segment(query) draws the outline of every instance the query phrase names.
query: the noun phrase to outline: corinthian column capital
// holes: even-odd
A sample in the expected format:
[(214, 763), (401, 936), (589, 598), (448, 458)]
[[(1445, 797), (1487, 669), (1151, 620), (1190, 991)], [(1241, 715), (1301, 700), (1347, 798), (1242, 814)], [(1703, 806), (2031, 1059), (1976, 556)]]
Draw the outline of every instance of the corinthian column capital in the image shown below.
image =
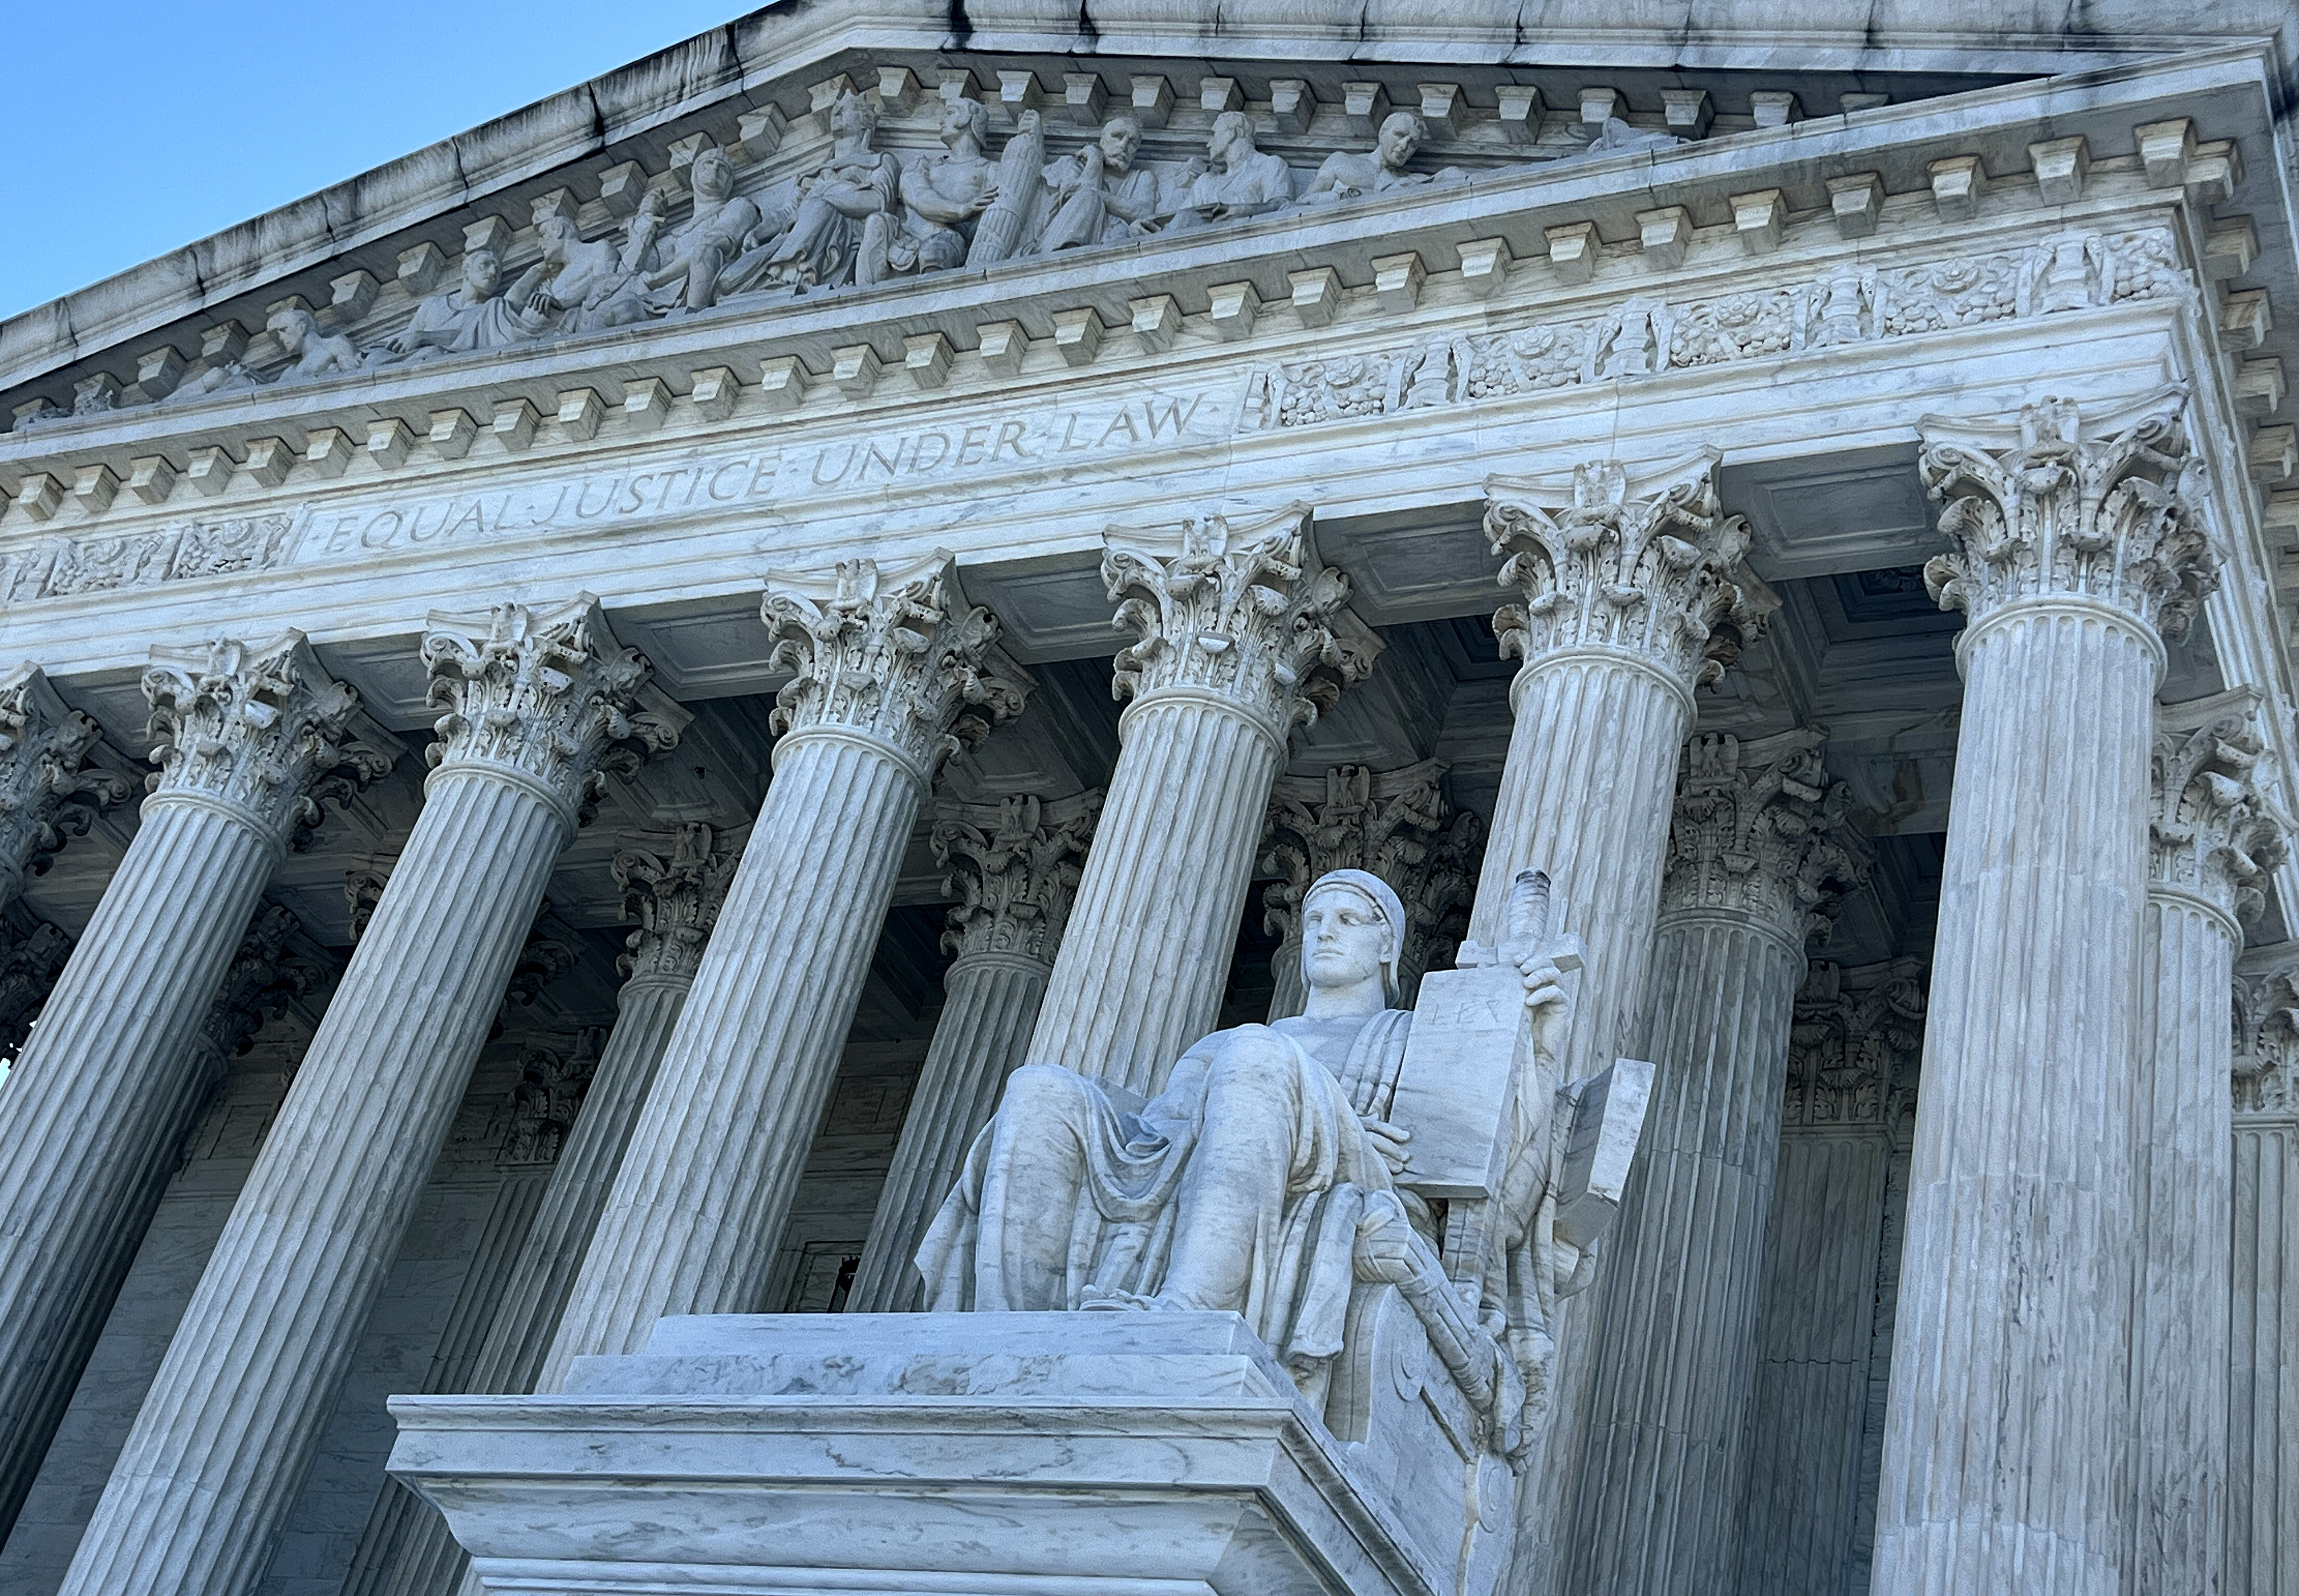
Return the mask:
[(92, 719), (64, 705), (38, 666), (27, 664), (0, 679), (0, 896), (12, 895), (25, 876), (43, 873), (69, 836), (85, 835), (97, 810), (123, 801), (130, 793), (128, 781), (107, 770), (84, 769), (86, 757), (100, 739), (100, 729)]
[(1485, 532), (1495, 553), (1507, 555), (1500, 585), (1521, 592), (1523, 603), (1502, 605), (1494, 619), (1504, 658), (1515, 654), (1531, 666), (1552, 655), (1584, 648), (1618, 649), (1642, 658), (1689, 691), (1718, 679), (1778, 605), (1772, 593), (1742, 564), (1750, 540), (1744, 518), (1722, 514), (1713, 480), (1718, 453), (1712, 450), (1682, 465), (1635, 477), (1616, 460), (1576, 465), (1568, 484), (1494, 476), (1486, 481)]
[(290, 630), (265, 646), (221, 638), (191, 649), (154, 647), (142, 683), (157, 742), (149, 757), (162, 769), (146, 780), (158, 799), (199, 802), (231, 812), (252, 828), (286, 841), (318, 825), (320, 798), (343, 796), (388, 771), (389, 757), (348, 737), (350, 720), (359, 703), (356, 691), (328, 677), (301, 631)]
[(775, 640), (770, 662), (797, 674), (778, 694), (772, 728), (783, 739), (811, 734), (859, 737), (890, 750), (909, 764), (923, 786), (944, 760), (1021, 711), (1028, 686), (992, 662), (1000, 625), (989, 611), (965, 603), (950, 556), (939, 553), (919, 568), (892, 572), (869, 558), (838, 562), (829, 592), (812, 583), (769, 579), (760, 614)]
[(2232, 1064), (2233, 1107), (2237, 1112), (2281, 1114), (2299, 1109), (2299, 959), (2290, 943), (2244, 954), (2233, 979), (2234, 1051)]
[(649, 979), (692, 983), (743, 852), (739, 839), (729, 847), (724, 835), (703, 823), (680, 825), (669, 837), (627, 848), (616, 853), (610, 868), (614, 881), (624, 890), (624, 911), (639, 919), (639, 928), (630, 934), (618, 968), (628, 981)]
[(942, 948), (959, 958), (988, 953), (1012, 954), (1050, 965), (1067, 924), (1104, 794), (1097, 790), (1050, 803), (1033, 796), (1009, 797), (998, 805), (950, 806), (935, 822), (930, 838), (934, 855), (946, 872), (944, 890), (959, 901), (948, 912)]
[(648, 661), (617, 642), (596, 600), (586, 594), (555, 609), (537, 611), (516, 603), (494, 605), (484, 618), (434, 613), (427, 618), (420, 654), (430, 676), (429, 702), (442, 709), (427, 758), (439, 770), (480, 767), (537, 790), (560, 812), (570, 832), (589, 816), (610, 769), (626, 769), (675, 744), (676, 732), (659, 717), (635, 711), (636, 694), (652, 674)]
[(73, 938), (47, 922), (35, 922), (13, 941), (0, 960), (0, 1054), (13, 1058), (24, 1044), (31, 1027), (72, 949)]
[(1885, 1124), (1913, 1106), (1913, 1074), (1921, 1052), (1926, 1006), (1923, 960), (1907, 958), (1848, 970), (1827, 962), (1813, 962), (1797, 997), (1789, 1053), (1783, 1122), (1790, 1127)]
[(1849, 789), (1830, 778), (1821, 758), (1827, 733), (1809, 727), (1746, 743), (1726, 734), (1697, 737), (1686, 749), (1670, 832), (1661, 913), (1721, 911), (1743, 914), (1764, 923), (1801, 947), (1807, 937), (1826, 935), (1841, 894), (1865, 882), (1869, 868), (1866, 847), (1848, 822)]
[(2240, 942), (2239, 926), (2255, 919), (2264, 905), (2263, 880), (2286, 854), (2286, 829), (2253, 779), (2265, 752), (2247, 704), (2184, 717), (2167, 710), (2152, 749), (2149, 868), (2151, 887), (2189, 893), (2209, 902), (2228, 919), (2228, 931)]
[(2101, 605), (2121, 611), (2165, 638), (2179, 637), (2218, 581), (2216, 560), (2181, 491), (2190, 455), (2182, 418), (2186, 391), (2174, 386), (2122, 407), (2086, 415), (2074, 402), (2052, 398), (2023, 408), (2015, 420), (1968, 421), (1928, 416), (1919, 422), (1921, 474), (1930, 495), (1945, 503), (1938, 524), (1955, 551), (1932, 557), (1923, 568), (1927, 588), (1943, 609), (1962, 609), (1975, 625), (2020, 600)]
[(1100, 569), (1109, 598), (1117, 604), (1115, 625), (1138, 638), (1116, 656), (1113, 690), (1117, 699), (1140, 701), (1158, 693), (1188, 693), (1223, 702), (1254, 720), (1282, 748), (1292, 727), (1311, 724), (1348, 686), (1369, 675), (1382, 644), (1347, 608), (1349, 580), (1341, 572), (1316, 562), (1307, 544), (1308, 507), (1297, 503), (1261, 520), (1238, 526), (1221, 514), (1183, 520), (1176, 531), (1161, 535), (1110, 528)]

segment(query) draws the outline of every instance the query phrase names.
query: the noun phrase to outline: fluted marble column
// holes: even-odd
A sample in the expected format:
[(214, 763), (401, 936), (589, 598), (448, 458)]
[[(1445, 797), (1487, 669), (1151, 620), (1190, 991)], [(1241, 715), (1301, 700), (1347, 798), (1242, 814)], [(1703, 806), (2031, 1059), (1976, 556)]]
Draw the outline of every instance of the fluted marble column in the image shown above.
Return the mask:
[(2283, 835), (2250, 779), (2263, 753), (2247, 693), (2162, 711), (2152, 763), (2149, 884), (2143, 935), (2132, 1147), (2139, 1251), (2132, 1303), (2133, 1497), (2123, 1589), (2132, 1596), (2174, 1596), (2221, 1591), (2226, 1558), (2229, 1328), (2228, 1218), (2232, 1201), (2231, 987), (2245, 922), (2263, 907), (2262, 878), (2283, 856)]
[(1128, 1092), (1154, 1094), (1176, 1057), (1216, 1024), (1273, 784), (1285, 761), (1291, 728), (1307, 723), (1371, 669), (1380, 642), (1346, 610), (1347, 578), (1315, 562), (1307, 543), (1307, 509), (1297, 503), (1258, 523), (1233, 526), (1218, 515), (1182, 523), (1176, 537), (1112, 530), (1101, 569), (1119, 624), (1140, 639), (1116, 655), (1114, 692), (1130, 703), (1119, 720), (1122, 746), (1067, 935), (1026, 1052), (1030, 1060), (1064, 1064)]
[(1023, 690), (987, 664), (999, 628), (988, 611), (965, 604), (946, 556), (915, 571), (884, 573), (871, 561), (841, 563), (833, 588), (772, 584), (761, 609), (781, 662), (797, 673), (777, 697), (774, 778), (585, 1259), (537, 1388), (551, 1391), (575, 1355), (635, 1351), (661, 1315), (758, 1311), (788, 1206), (834, 1084), (837, 1063), (889, 905), (903, 847), (942, 759), (1021, 709)]
[(2233, 1085), (2233, 1169), (2229, 1440), (2231, 1459), (2226, 1584), (2227, 1596), (2299, 1596), (2299, 1364), (2290, 1351), (2299, 1344), (2299, 943), (2285, 942), (2244, 954), (2234, 996), (2239, 1019)]
[[(1643, 1001), (1681, 749), (1693, 722), (1695, 688), (1719, 677), (1771, 609), (1771, 594), (1740, 563), (1748, 543), (1745, 521), (1722, 513), (1713, 484), (1714, 453), (1676, 468), (1633, 474), (1612, 460), (1579, 465), (1566, 479), (1490, 478), (1484, 526), (1495, 551), (1508, 554), (1500, 583), (1522, 596), (1495, 614), (1502, 651), (1525, 661), (1511, 688), (1515, 721), (1470, 922), (1473, 941), (1498, 943), (1509, 885), (1522, 869), (1550, 874), (1562, 926), (1585, 939), (1587, 957), (1573, 1018), (1560, 1048), (1559, 1071), (1567, 1081), (1601, 1071), (1624, 1049)], [(1587, 1295), (1568, 1297), (1552, 1329), (1559, 1344), (1547, 1436), (1520, 1500), (1514, 1591), (1526, 1596), (1561, 1592), (1590, 1388)]]
[(956, 1180), (967, 1151), (994, 1109), (1007, 1076), (1022, 1059), (1067, 920), (1103, 794), (1095, 791), (1049, 804), (1034, 797), (1008, 798), (998, 806), (953, 806), (934, 826), (931, 844), (948, 874), (943, 890), (959, 900), (949, 911), (942, 946), (955, 957), (944, 977), (945, 1000), (877, 1205), (845, 1309), (851, 1312), (913, 1311), (919, 1306), (923, 1283), (914, 1262), (919, 1242)]
[(1687, 752), (1672, 825), (1643, 1035), (1656, 1070), (1652, 1106), (1600, 1287), (1590, 1428), (1568, 1584), (1591, 1596), (1708, 1596), (1733, 1580), (1769, 1209), (1779, 1149), (1779, 1107), (1807, 937), (1829, 927), (1838, 894), (1866, 880), (1865, 850), (1846, 819), (1850, 794), (1823, 769), (1824, 731), (1803, 727), (1747, 744), (1724, 735), (1697, 737)]
[(313, 792), (341, 790), (386, 768), (383, 756), (344, 740), (357, 694), (329, 679), (298, 632), (259, 648), (223, 640), (193, 650), (155, 649), (144, 684), (160, 740), (153, 756), (162, 766), (136, 835), (52, 993), (0, 1098), (0, 1527), (12, 1521), (160, 1197), (178, 1143), (209, 1087), (209, 1057), (196, 1041), (262, 890), (299, 825), (317, 818)]
[[(610, 867), (640, 927), (628, 937), (618, 1017), (490, 1317), (484, 1337), (460, 1389), (478, 1393), (518, 1393), (534, 1390), (570, 1293), (694, 978), (742, 853), (742, 841), (695, 822), (681, 826), (658, 846), (621, 849)], [(409, 1493), (399, 1493), (416, 1518), (404, 1535), (387, 1580), (377, 1587), (387, 1596), (444, 1596), (459, 1588), (468, 1559), (439, 1516)]]
[(1476, 876), (1485, 833), (1480, 816), (1454, 809), (1442, 788), (1445, 763), (1432, 759), (1385, 773), (1347, 765), (1329, 769), (1322, 779), (1280, 777), (1273, 795), (1263, 844), (1262, 872), (1280, 877), (1265, 893), (1265, 928), (1281, 938), (1271, 962), (1274, 989), (1269, 1019), (1298, 1016), (1307, 997), (1301, 969), (1300, 903), (1310, 884), (1332, 869), (1361, 869), (1380, 877), (1397, 892), (1408, 917), (1398, 968), (1398, 1006), (1410, 1007), (1423, 972), (1456, 951)]
[(1872, 1589), (1880, 1596), (1979, 1590), (2014, 1596), (2112, 1596), (2119, 1589), (2130, 1488), (2129, 1318), (2133, 1259), (2132, 1087), (2147, 869), (2148, 758), (2166, 636), (2183, 630), (2211, 584), (2212, 555), (2177, 495), (2186, 453), (2176, 395), (2130, 411), (2086, 419), (2070, 403), (2046, 400), (2006, 425), (1925, 422), (1919, 463), (1954, 549), (1925, 567), (1933, 595), (1970, 618), (1955, 648), (1964, 683), (1900, 1283)]
[(1924, 1006), (1922, 961), (1910, 958), (1849, 970), (1815, 962), (1796, 1002), (1758, 1326), (1755, 1396), (1751, 1404), (1737, 1588), (1747, 1596), (1840, 1596), (1866, 1584), (1866, 1553), (1855, 1551), (1876, 1480), (1869, 1459), (1870, 1413), (1880, 1440), (1882, 1376), (1889, 1355), (1880, 1356), (1880, 1305), (1888, 1305), (1896, 1264), (1888, 1193), (1895, 1189), (1896, 1147), (1905, 1147), (1906, 1120), (1913, 1114)]
[(424, 805), (177, 1331), (61, 1589), (71, 1596), (242, 1596), (253, 1589), (307, 1470), (341, 1380), (459, 1105), (554, 864), (608, 763), (633, 758), (630, 746), (667, 747), (668, 733), (628, 707), (650, 668), (615, 643), (595, 603), (585, 599), (548, 613), (505, 604), (477, 621), (433, 616), (421, 645), (441, 716)]

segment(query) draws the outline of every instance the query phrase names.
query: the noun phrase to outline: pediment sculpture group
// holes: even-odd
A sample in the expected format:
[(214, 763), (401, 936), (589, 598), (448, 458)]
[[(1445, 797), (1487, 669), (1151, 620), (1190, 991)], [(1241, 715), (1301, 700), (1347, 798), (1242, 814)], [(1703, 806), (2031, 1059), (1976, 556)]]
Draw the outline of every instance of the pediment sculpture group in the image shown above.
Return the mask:
[[(422, 298), (404, 327), (364, 346), (299, 304), (275, 310), (266, 327), (284, 363), (267, 372), (231, 357), (207, 362), (158, 402), (163, 403), (591, 333), (710, 309), (733, 298), (796, 295), (1198, 229), (1252, 216), (1343, 204), (1369, 195), (1468, 179), (1461, 170), (1412, 170), (1429, 130), (1418, 112), (1394, 111), (1381, 122), (1370, 150), (1332, 153), (1305, 183), (1280, 155), (1258, 150), (1251, 118), (1235, 110), (1214, 118), (1205, 155), (1164, 170), (1139, 160), (1144, 123), (1130, 111), (1109, 116), (1093, 143), (1051, 160), (1038, 112), (1024, 109), (996, 160), (988, 154), (990, 109), (963, 96), (943, 102), (941, 154), (901, 155), (875, 147), (880, 113), (869, 98), (848, 92), (827, 110), (833, 148), (815, 173), (742, 194), (733, 158), (715, 145), (702, 145), (687, 170), (692, 210), (672, 222), (673, 185), (651, 186), (614, 237), (585, 238), (571, 215), (544, 214), (536, 224), (541, 256), (507, 284), (502, 254), (489, 246), (468, 249), (454, 284)], [(1573, 153), (1598, 155), (1681, 142), (1613, 120)], [(89, 389), (71, 411), (56, 406), (18, 418), (17, 428), (116, 407), (115, 390)]]

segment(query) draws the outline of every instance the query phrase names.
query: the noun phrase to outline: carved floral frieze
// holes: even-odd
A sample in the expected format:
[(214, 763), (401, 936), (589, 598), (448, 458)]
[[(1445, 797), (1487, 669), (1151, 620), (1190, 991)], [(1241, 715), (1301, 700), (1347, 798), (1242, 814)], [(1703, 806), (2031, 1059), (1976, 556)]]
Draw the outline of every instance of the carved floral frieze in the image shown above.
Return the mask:
[(1249, 429), (1285, 428), (1490, 400), (1621, 378), (1632, 378), (2146, 299), (2190, 295), (2194, 291), (2170, 231), (2063, 232), (2029, 248), (1898, 268), (1829, 270), (1806, 283), (1672, 301), (1656, 295), (1634, 295), (1606, 310), (1498, 331), (1438, 336), (1387, 351), (1314, 358), (1257, 370), (1251, 378), (1243, 424)]
[(106, 539), (60, 536), (9, 554), (0, 564), (0, 602), (12, 603), (275, 569), (288, 563), (292, 552), (293, 516), (280, 513), (171, 523), (157, 530)]

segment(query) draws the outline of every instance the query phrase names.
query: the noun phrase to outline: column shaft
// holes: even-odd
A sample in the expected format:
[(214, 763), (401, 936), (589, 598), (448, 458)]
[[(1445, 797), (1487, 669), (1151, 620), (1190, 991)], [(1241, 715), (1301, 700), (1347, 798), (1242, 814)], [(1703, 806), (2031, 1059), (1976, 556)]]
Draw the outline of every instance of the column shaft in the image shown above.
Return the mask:
[(211, 1085), (212, 1054), (197, 1035), (279, 852), (278, 841), (215, 805), (154, 799), (0, 1094), (0, 1533), (15, 1517), (173, 1169), (177, 1148)]
[(1022, 1060), (1046, 987), (1049, 968), (1041, 960), (1017, 954), (987, 952), (961, 956), (945, 975), (945, 1001), (880, 1198), (847, 1304), (850, 1312), (916, 1311), (924, 1286), (913, 1260), (925, 1232), (957, 1179), (967, 1150), (995, 1109), (1006, 1078)]
[(461, 1099), (568, 830), (566, 814), (531, 790), (477, 769), (451, 767), (434, 776), (424, 807), (175, 1336), (62, 1588), (69, 1596), (226, 1596), (253, 1591), (307, 1470), (330, 1405)]
[[(454, 1390), (489, 1394), (526, 1392), (533, 1390), (691, 985), (690, 979), (642, 978), (626, 984), (620, 993), (620, 1012), (600, 1055), (599, 1064), (506, 1278), (469, 1369)], [(387, 1581), (375, 1587), (386, 1596), (444, 1596), (458, 1588), (468, 1559), (436, 1513), (409, 1494), (413, 1520), (402, 1537)]]
[(2299, 1596), (2299, 1361), (2291, 1351), (2299, 1342), (2299, 1100), (2290, 1100), (2270, 1112), (2237, 1114), (2235, 1118), (2230, 1417), (2231, 1478), (2227, 1590), (2230, 1596)]
[(1060, 951), (1025, 1055), (1030, 1061), (1058, 1063), (1144, 1096), (1155, 1094), (1174, 1059), (1215, 1026), (1249, 890), (1264, 815), (1282, 755), (1266, 723), (1196, 690), (1145, 693), (1121, 721), (1124, 743)]
[(2228, 1224), (2231, 1207), (2230, 990), (2239, 929), (2226, 914), (2182, 894), (2152, 894), (2146, 906), (2138, 1025), (2140, 1063), (2134, 1094), (2135, 1207), (2140, 1230), (2132, 1335), (2135, 1498), (2126, 1591), (2139, 1596), (2219, 1592), (2222, 1587), (2227, 1530), (2229, 1259)]
[(1964, 640), (1965, 689), (1939, 914), (1891, 1381), (1873, 1578), (1878, 1596), (1960, 1590), (2107, 1596), (2117, 1590), (2129, 1435), (2128, 1395), (2133, 1001), (2146, 873), (2147, 750), (2157, 662), (2140, 623), (2102, 607), (2045, 604), (1998, 610)]
[(1804, 953), (1783, 934), (1739, 915), (1670, 916), (1656, 934), (1645, 1047), (1656, 1067), (1653, 1105), (1605, 1276), (1588, 1456), (1579, 1501), (1572, 1588), (1610, 1596), (1702, 1596), (1728, 1587), (1734, 1575), (1747, 1416), (1753, 1392), (1765, 1229), (1779, 1148), (1780, 1085)]
[(659, 1316), (758, 1311), (780, 1225), (821, 1118), (922, 795), (915, 768), (891, 748), (855, 735), (793, 733), (778, 749), (775, 777), (721, 912), (720, 922), (678, 1018), (537, 1384), (552, 1390), (574, 1355), (637, 1351)]

